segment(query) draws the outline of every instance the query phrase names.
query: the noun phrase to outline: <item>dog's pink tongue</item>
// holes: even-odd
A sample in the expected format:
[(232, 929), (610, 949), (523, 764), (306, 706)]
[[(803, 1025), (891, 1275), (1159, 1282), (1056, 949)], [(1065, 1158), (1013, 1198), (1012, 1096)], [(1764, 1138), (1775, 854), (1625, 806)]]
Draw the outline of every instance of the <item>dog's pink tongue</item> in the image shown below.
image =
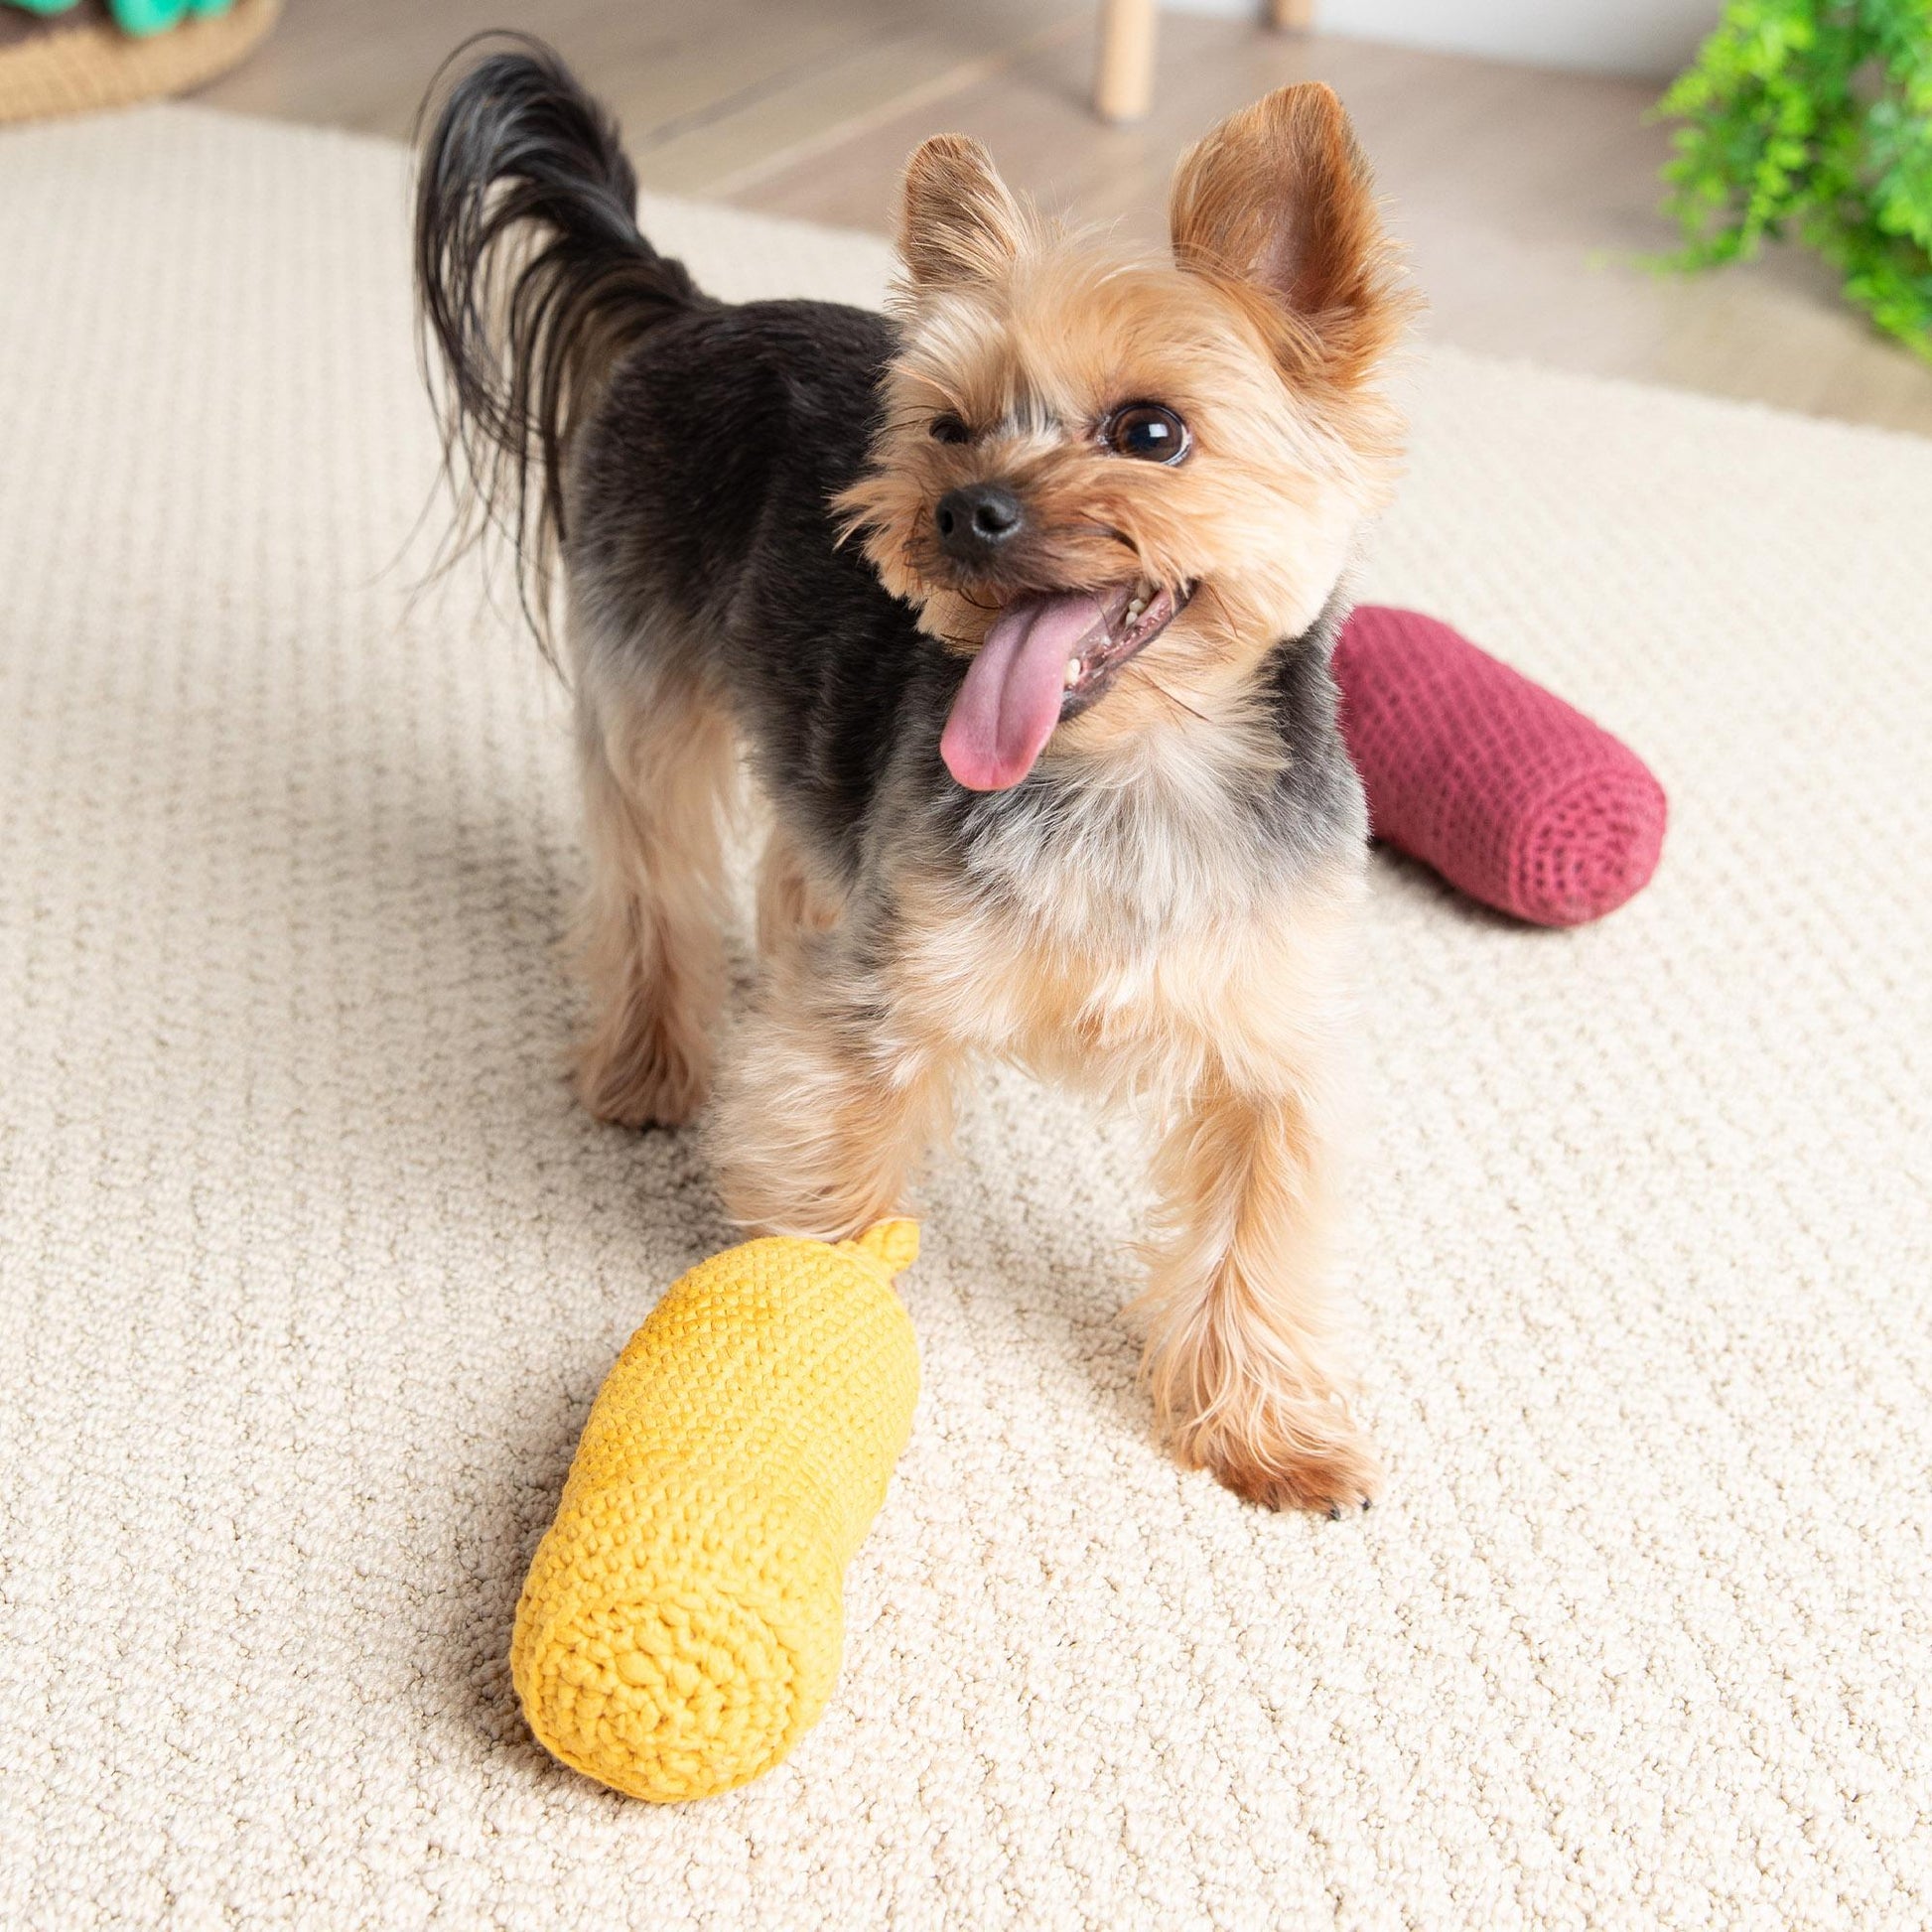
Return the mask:
[(1105, 620), (1099, 604), (1088, 594), (1065, 593), (1020, 598), (1002, 611), (969, 668), (945, 725), (939, 750), (954, 779), (971, 790), (990, 791), (1012, 787), (1028, 774), (1057, 723), (1065, 685), (1065, 666)]

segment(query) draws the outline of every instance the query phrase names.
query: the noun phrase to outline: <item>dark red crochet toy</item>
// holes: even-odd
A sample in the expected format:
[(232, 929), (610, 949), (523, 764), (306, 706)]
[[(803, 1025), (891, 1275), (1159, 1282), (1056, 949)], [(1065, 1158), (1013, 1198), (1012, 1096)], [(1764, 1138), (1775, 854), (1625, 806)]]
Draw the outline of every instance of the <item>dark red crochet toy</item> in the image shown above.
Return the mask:
[(1667, 802), (1658, 780), (1628, 748), (1570, 706), (1429, 616), (1389, 607), (1361, 606), (1350, 616), (1337, 646), (1333, 663), (1342, 694), (1342, 732), (1364, 781), (1374, 835), (1428, 865), (1468, 896), (1522, 919), (1548, 926), (1581, 925), (1620, 906), (1648, 882), (1658, 863), (1666, 824)]

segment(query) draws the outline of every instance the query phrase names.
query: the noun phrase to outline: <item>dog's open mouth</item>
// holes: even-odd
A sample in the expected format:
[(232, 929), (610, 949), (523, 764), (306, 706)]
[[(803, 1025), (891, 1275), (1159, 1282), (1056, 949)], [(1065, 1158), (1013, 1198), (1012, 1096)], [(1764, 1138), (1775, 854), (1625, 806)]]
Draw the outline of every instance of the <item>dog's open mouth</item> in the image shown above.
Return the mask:
[(1055, 727), (1096, 703), (1122, 668), (1168, 626), (1187, 602), (1190, 592), (1131, 582), (1108, 591), (1035, 593), (1014, 600), (999, 614), (968, 670), (945, 725), (940, 751), (949, 770), (962, 786), (983, 791), (1011, 788), (1029, 773)]

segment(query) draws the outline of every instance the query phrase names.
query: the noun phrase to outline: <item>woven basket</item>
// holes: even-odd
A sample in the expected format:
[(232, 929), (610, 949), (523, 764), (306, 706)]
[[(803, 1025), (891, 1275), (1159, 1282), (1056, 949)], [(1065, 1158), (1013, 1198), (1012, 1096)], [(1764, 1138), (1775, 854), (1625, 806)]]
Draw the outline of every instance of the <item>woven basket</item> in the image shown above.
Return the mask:
[(281, 0), (238, 0), (228, 11), (193, 18), (150, 37), (134, 38), (122, 33), (101, 7), (92, 4), (44, 18), (0, 6), (0, 123), (27, 121), (117, 106), (184, 91), (207, 81), (241, 62), (269, 32), (280, 12)]

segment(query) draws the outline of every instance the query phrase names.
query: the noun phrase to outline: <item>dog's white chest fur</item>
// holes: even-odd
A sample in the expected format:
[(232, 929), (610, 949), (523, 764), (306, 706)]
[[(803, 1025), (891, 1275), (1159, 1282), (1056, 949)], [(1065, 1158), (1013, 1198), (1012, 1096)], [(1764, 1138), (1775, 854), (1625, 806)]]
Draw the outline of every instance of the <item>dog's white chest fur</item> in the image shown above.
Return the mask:
[(1041, 810), (1014, 813), (975, 838), (965, 875), (934, 885), (931, 919), (914, 918), (902, 992), (931, 1025), (961, 1045), (1020, 1061), (1043, 1075), (1108, 1094), (1191, 1090), (1210, 1072), (1265, 1083), (1311, 1030), (1333, 1024), (1334, 954), (1357, 889), (1357, 867), (1329, 867), (1315, 877), (1295, 872), (1235, 796), (1233, 786), (1265, 781), (1246, 759), (1152, 760), (1132, 784), (1069, 786)]

